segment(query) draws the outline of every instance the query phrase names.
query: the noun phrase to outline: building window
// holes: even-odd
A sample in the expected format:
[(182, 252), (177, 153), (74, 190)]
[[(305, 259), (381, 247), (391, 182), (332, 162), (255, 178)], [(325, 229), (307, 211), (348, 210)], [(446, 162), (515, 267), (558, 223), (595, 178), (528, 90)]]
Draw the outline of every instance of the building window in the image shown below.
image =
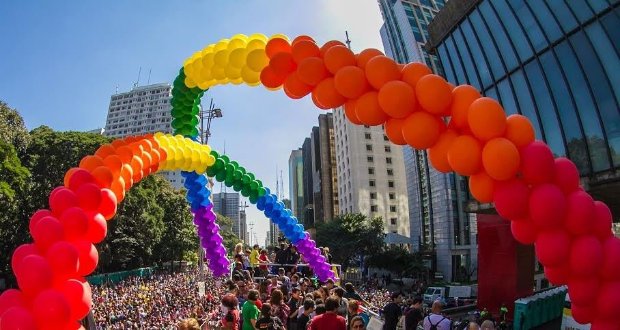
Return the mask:
[(366, 140), (370, 140), (371, 138), (371, 134), (369, 133), (365, 133), (365, 138)]
[(369, 180), (369, 186), (371, 187), (375, 187), (375, 180)]
[(393, 169), (387, 169), (387, 174), (388, 176), (392, 176), (394, 175), (393, 173)]
[(392, 225), (396, 225), (397, 219), (398, 218), (390, 218), (390, 224)]
[(368, 151), (372, 151), (373, 149), (372, 150), (372, 145), (368, 144), (366, 146), (366, 150)]
[(392, 158), (390, 157), (386, 157), (386, 163), (388, 164), (392, 164)]
[(364, 125), (365, 128), (370, 128), (370, 126), (368, 125)]
[(371, 205), (371, 212), (378, 212), (378, 208), (377, 205)]
[(372, 168), (368, 168), (368, 174), (370, 175), (374, 175), (374, 168), (370, 167)]
[(367, 156), (367, 162), (372, 163), (374, 162), (374, 160), (373, 156)]
[(389, 152), (387, 153), (391, 152), (391, 147), (389, 146), (384, 146), (384, 148), (385, 152)]
[(395, 200), (395, 193), (389, 193), (389, 199), (391, 200)]
[(388, 187), (390, 188), (394, 188), (394, 181), (390, 180), (389, 182), (388, 180)]
[(370, 195), (370, 199), (377, 199), (377, 193), (373, 192), (371, 192)]
[(397, 210), (396, 206), (392, 205), (390, 207), (390, 212), (396, 212)]
[(388, 137), (384, 134), (383, 137), (384, 141), (389, 141)]

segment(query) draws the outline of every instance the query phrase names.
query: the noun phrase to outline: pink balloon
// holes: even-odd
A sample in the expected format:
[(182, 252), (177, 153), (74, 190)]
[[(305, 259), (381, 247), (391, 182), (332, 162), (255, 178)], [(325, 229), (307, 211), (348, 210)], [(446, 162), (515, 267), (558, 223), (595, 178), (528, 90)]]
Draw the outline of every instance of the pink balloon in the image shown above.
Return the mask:
[(0, 319), (0, 329), (5, 330), (35, 330), (37, 329), (35, 321), (33, 316), (27, 309), (20, 307), (13, 307), (8, 310), (4, 313)]
[(46, 258), (55, 275), (56, 276), (62, 278), (70, 278), (78, 274), (77, 273), (79, 268), (79, 253), (76, 247), (67, 241), (58, 241), (49, 248), (46, 254)]
[(91, 173), (84, 169), (78, 167), (72, 174), (69, 180), (69, 184), (68, 188), (75, 192), (77, 192), (82, 185), (92, 183), (97, 183)]
[(511, 231), (515, 239), (522, 244), (526, 245), (533, 244), (536, 240), (538, 233), (537, 229), (532, 222), (528, 219), (524, 220), (514, 221), (511, 222)]
[(66, 298), (60, 291), (53, 289), (49, 289), (40, 293), (33, 301), (33, 313), (38, 325), (58, 329), (62, 329), (70, 320), (71, 313), (69, 304)]
[(63, 213), (67, 209), (71, 207), (75, 207), (79, 206), (79, 202), (77, 197), (74, 192), (69, 189), (63, 187), (56, 192), (50, 196), (49, 201), (50, 208), (55, 215), (59, 215)]
[(23, 259), (24, 258), (29, 255), (34, 254), (34, 255), (38, 255), (38, 251), (35, 245), (33, 244), (23, 244), (18, 247), (17, 247), (13, 253), (11, 263), (12, 268), (14, 273), (18, 272), (17, 271), (18, 266)]
[(574, 163), (570, 160), (564, 157), (554, 159), (554, 167), (555, 177), (554, 181), (557, 186), (566, 194), (573, 192), (579, 188), (580, 184), (580, 176), (577, 168)]
[(89, 219), (84, 210), (79, 207), (70, 207), (63, 212), (59, 219), (63, 226), (66, 239), (71, 240), (83, 239), (88, 229), (88, 225)]
[(569, 279), (568, 286), (568, 292), (572, 303), (579, 305), (586, 306), (594, 303), (599, 295), (599, 291), (601, 284), (598, 278), (594, 277), (584, 278), (579, 278), (573, 277)]
[(604, 319), (597, 317), (598, 318), (594, 318), (591, 322), (591, 328), (589, 329), (596, 330), (616, 330), (620, 329), (618, 325), (619, 320), (610, 320)]
[(5, 291), (0, 295), (0, 318), (4, 312), (13, 307), (25, 307), (26, 304), (22, 292), (18, 290), (14, 289), (9, 289)]
[(88, 230), (86, 234), (86, 240), (90, 241), (94, 243), (98, 243), (102, 242), (105, 238), (107, 234), (107, 223), (104, 217), (100, 213), (92, 212), (88, 212), (87, 215), (89, 219)]
[(46, 209), (40, 209), (33, 214), (30, 219), (29, 226), (29, 232), (32, 233), (33, 229), (39, 221), (43, 218), (47, 216), (53, 216), (51, 211), (50, 211)]
[(569, 278), (570, 274), (570, 268), (566, 265), (555, 267), (544, 267), (544, 272), (547, 279), (554, 285), (564, 285), (568, 283)]
[(51, 287), (53, 275), (52, 270), (46, 259), (38, 255), (28, 255), (20, 262), (16, 270), (16, 276), (18, 284), (23, 293), (29, 296), (32, 296), (44, 289)]
[(526, 217), (528, 215), (529, 189), (521, 180), (514, 179), (498, 184), (493, 195), (493, 201), (495, 205), (495, 208), (499, 215), (507, 219), (513, 219)]
[(82, 185), (77, 189), (76, 194), (78, 198), (80, 206), (86, 210), (93, 211), (97, 210), (101, 201), (101, 190), (98, 185), (92, 183), (88, 183)]
[(53, 217), (45, 217), (41, 219), (34, 229), (32, 233), (33, 238), (37, 247), (41, 252), (45, 252), (52, 244), (64, 238), (64, 232), (63, 227), (60, 221)]
[(569, 257), (571, 244), (570, 236), (566, 232), (559, 230), (549, 231), (539, 233), (536, 239), (535, 246), (535, 252), (540, 262), (545, 266), (552, 267), (561, 265), (567, 261)]
[(603, 261), (600, 273), (603, 279), (620, 281), (620, 239), (615, 237), (609, 237), (603, 244)]
[(567, 200), (567, 208), (565, 222), (566, 229), (573, 235), (578, 236), (587, 234), (591, 232), (592, 217), (595, 211), (594, 208), (594, 201), (590, 195), (583, 191), (577, 190), (568, 195)]
[(534, 141), (520, 150), (521, 158), (521, 172), (524, 180), (528, 183), (534, 185), (545, 183), (553, 182), (555, 177), (554, 176), (555, 164), (554, 157), (549, 147), (544, 142), (538, 141)]
[(612, 214), (608, 206), (604, 203), (599, 201), (594, 202), (595, 211), (595, 215), (594, 220), (592, 224), (592, 229), (595, 235), (596, 235), (602, 240), (606, 239), (613, 235), (611, 228), (612, 226)]
[(558, 187), (552, 184), (543, 184), (533, 188), (530, 195), (529, 204), (530, 217), (535, 225), (542, 228), (550, 229), (557, 228), (561, 225), (566, 213), (566, 200), (564, 195)]
[(92, 273), (96, 268), (98, 261), (98, 252), (94, 245), (87, 241), (76, 241), (71, 243), (78, 249), (79, 255), (79, 269), (78, 274), (81, 276), (86, 276)]
[[(608, 282), (603, 284), (603, 285), (598, 296), (597, 304), (598, 316), (604, 319), (612, 320), (616, 320), (620, 321), (620, 282)], [(572, 300), (572, 293), (571, 298)]]
[(76, 320), (81, 319), (88, 315), (89, 311), (92, 306), (92, 296), (89, 284), (80, 282), (79, 280), (71, 279), (62, 284), (61, 291), (65, 296), (71, 308), (71, 319)]
[(569, 262), (572, 276), (586, 277), (595, 275), (599, 272), (603, 262), (603, 248), (601, 243), (595, 236), (582, 236), (574, 240), (571, 247)]
[(576, 304), (571, 301), (571, 309), (572, 315), (575, 320), (581, 324), (587, 324), (591, 322), (595, 314), (593, 304), (583, 305)]

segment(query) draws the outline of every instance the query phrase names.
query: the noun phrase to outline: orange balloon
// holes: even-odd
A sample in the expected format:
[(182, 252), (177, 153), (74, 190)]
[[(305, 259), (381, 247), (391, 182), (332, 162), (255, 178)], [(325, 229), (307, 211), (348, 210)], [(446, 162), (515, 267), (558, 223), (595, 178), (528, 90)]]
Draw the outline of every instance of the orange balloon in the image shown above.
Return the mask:
[(330, 48), (325, 52), (324, 57), (324, 62), (327, 70), (333, 74), (335, 74), (342, 68), (348, 66), (352, 66), (356, 65), (356, 59), (354, 54), (348, 47), (342, 46), (337, 45)]
[(104, 159), (108, 156), (116, 153), (114, 146), (111, 144), (105, 144), (101, 146), (100, 146), (95, 153), (95, 155), (100, 157), (103, 159)]
[(315, 41), (312, 37), (305, 35), (301, 35), (295, 38), (294, 38), (291, 44), (293, 46), (297, 44), (298, 42), (305, 41), (309, 41), (315, 43)]
[(160, 152), (156, 149), (153, 149), (150, 154), (151, 154), (152, 160), (151, 168), (151, 172), (155, 172), (158, 170), (160, 162), (161, 162), (161, 156)]
[(378, 92), (372, 91), (364, 94), (357, 100), (355, 113), (356, 113), (358, 119), (365, 125), (374, 126), (383, 124), (389, 117), (382, 111), (380, 106), (378, 102)]
[(142, 160), (139, 156), (135, 155), (134, 155), (132, 159), (130, 164), (132, 169), (134, 173), (134, 177), (136, 176), (136, 172), (138, 172), (142, 170), (144, 164)]
[(380, 90), (387, 82), (400, 79), (401, 73), (395, 61), (385, 56), (375, 56), (366, 63), (365, 70), (366, 76), (371, 86), (378, 90)]
[(506, 130), (505, 134), (506, 138), (513, 142), (518, 148), (523, 147), (529, 144), (535, 140), (535, 132), (530, 120), (526, 117), (518, 114), (514, 114), (507, 117), (506, 122)]
[(391, 118), (386, 121), (384, 125), (384, 130), (386, 135), (390, 140), (393, 143), (397, 145), (406, 145), (407, 143), (403, 136), (403, 132), (402, 127), (404, 124), (405, 120), (401, 119)]
[(347, 99), (343, 96), (338, 93), (335, 86), (334, 78), (330, 77), (325, 79), (316, 86), (312, 92), (315, 96), (317, 101), (322, 105), (329, 108), (335, 108), (341, 106), (345, 103)]
[(143, 148), (140, 144), (139, 142), (132, 142), (129, 146), (129, 148), (132, 150), (132, 154), (136, 155), (140, 155), (143, 150)]
[(270, 40), (269, 40), (266, 45), (265, 50), (267, 55), (270, 59), (275, 55), (282, 52), (289, 53), (291, 52), (291, 45), (285, 39), (279, 38), (275, 38)]
[(122, 177), (120, 177), (113, 181), (113, 182), (110, 189), (114, 193), (116, 197), (118, 202), (122, 201), (125, 197), (125, 195), (126, 189), (124, 181)]
[(310, 57), (320, 57), (321, 53), (319, 48), (314, 41), (310, 40), (305, 40), (295, 41), (294, 39), (292, 49), (292, 54), (294, 61), (298, 64), (304, 59)]
[(430, 148), (437, 142), (442, 131), (445, 127), (445, 124), (438, 118), (425, 112), (418, 111), (413, 113), (408, 117), (405, 120), (403, 127), (403, 136), (407, 144), (419, 150)]
[(310, 57), (302, 60), (297, 69), (298, 78), (304, 83), (311, 86), (315, 86), (319, 84), (323, 79), (327, 78), (329, 73), (325, 67), (324, 63), (322, 59), (317, 57)]
[(347, 66), (339, 69), (335, 76), (335, 82), (336, 90), (342, 95), (350, 99), (356, 99), (369, 90), (369, 86), (364, 72), (365, 71), (356, 66)]
[(121, 146), (116, 149), (116, 152), (121, 159), (124, 164), (126, 164), (130, 163), (133, 156), (133, 151), (127, 146)]
[(491, 203), (493, 200), (493, 195), (495, 184), (494, 180), (483, 171), (469, 177), (469, 189), (473, 197), (481, 203)]
[(125, 146), (127, 143), (122, 139), (118, 139), (111, 142), (111, 143), (114, 148), (117, 149), (120, 147)]
[(320, 103), (318, 99), (317, 100), (316, 95), (317, 94), (313, 93), (311, 94), (311, 98), (314, 104), (320, 109), (326, 110), (330, 110), (331, 108)]
[(448, 151), (448, 161), (453, 170), (459, 174), (465, 176), (469, 176), (477, 173), (482, 169), (481, 158), (482, 148), (479, 141), (473, 137), (468, 135), (460, 135), (452, 143)]
[(114, 154), (110, 155), (104, 159), (104, 165), (110, 169), (113, 174), (114, 178), (116, 178), (120, 176), (121, 169), (123, 164), (122, 161), (118, 155)]
[(153, 149), (153, 146), (150, 140), (145, 136), (139, 142), (141, 146), (142, 146), (144, 151), (148, 153), (149, 152)]
[(281, 86), (286, 78), (286, 76), (277, 74), (271, 66), (267, 66), (261, 71), (260, 78), (261, 82), (265, 87), (272, 88), (277, 88)]
[(325, 57), (326, 52), (331, 48), (337, 46), (343, 46), (345, 45), (341, 42), (336, 40), (332, 40), (327, 42), (320, 48), (321, 56), (321, 57)]
[(458, 85), (452, 92), (451, 117), (450, 124), (454, 123), (454, 126), (460, 130), (464, 129), (469, 127), (467, 118), (468, 116), (469, 106), (477, 99), (481, 97), (481, 95), (475, 87), (468, 85)]
[(356, 125), (363, 125), (363, 124), (358, 118), (356, 112), (356, 105), (357, 101), (354, 99), (346, 102), (344, 107), (345, 115), (350, 122)]
[(150, 174), (150, 170), (152, 162), (152, 158), (150, 153), (146, 152), (142, 152), (141, 157), (140, 157), (143, 162), (143, 164), (142, 169), (145, 173)]
[(81, 159), (79, 166), (79, 167), (87, 170), (87, 171), (91, 172), (96, 168), (100, 166), (104, 165), (103, 160), (101, 157), (93, 155), (88, 155)]
[(505, 138), (495, 138), (488, 141), (485, 145), (482, 152), (482, 161), (484, 168), (489, 176), (495, 180), (502, 181), (515, 177), (519, 169), (520, 163), (520, 156), (519, 151), (515, 145), (509, 140)]
[(438, 75), (430, 74), (431, 75), (426, 75), (420, 78), (415, 88), (417, 99), (423, 110), (435, 115), (447, 116), (450, 115), (450, 105), (452, 101), (452, 91), (450, 87), (444, 79)]
[(287, 96), (293, 99), (298, 99), (302, 98), (307, 95), (312, 91), (312, 87), (302, 82), (299, 78), (297, 73), (294, 72), (289, 75), (284, 83), (284, 90)]
[(429, 149), (428, 154), (431, 163), (435, 169), (443, 173), (447, 173), (453, 171), (448, 161), (447, 154), (450, 147), (452, 143), (458, 136), (456, 132), (452, 130), (445, 130), (440, 136), (437, 142)]
[(121, 176), (123, 179), (125, 183), (125, 190), (129, 190), (130, 187), (134, 185), (133, 178), (133, 170), (130, 164), (124, 164), (121, 171)]
[(291, 53), (281, 52), (274, 55), (271, 59), (269, 65), (274, 71), (277, 75), (282, 76), (288, 76), (290, 73), (296, 71), (297, 65), (295, 62)]
[(69, 187), (69, 183), (71, 178), (76, 171), (80, 170), (80, 168), (76, 167), (72, 167), (74, 168), (70, 168), (65, 174), (63, 181), (64, 186), (68, 188)]
[(432, 71), (425, 65), (421, 63), (417, 62), (407, 64), (402, 70), (401, 75), (401, 80), (407, 83), (412, 87), (415, 88), (419, 79), (426, 75), (432, 74)]
[(370, 48), (364, 50), (359, 54), (357, 56), (357, 66), (363, 69), (365, 69), (366, 66), (368, 62), (371, 59), (377, 56), (380, 56), (385, 55), (380, 51), (376, 49)]
[(506, 117), (502, 107), (498, 102), (493, 99), (487, 97), (483, 97), (476, 100), (470, 105), (468, 113), (468, 124), (474, 136), (483, 141), (487, 141), (493, 138), (503, 136), (506, 129)]
[(103, 189), (104, 188), (110, 188), (114, 179), (113, 173), (112, 172), (108, 167), (104, 166), (100, 166), (96, 168), (90, 173), (92, 174), (94, 178), (96, 183)]
[(399, 80), (387, 82), (380, 90), (378, 95), (379, 99), (379, 103), (386, 114), (393, 118), (406, 118), (410, 114), (416, 110), (417, 104), (414, 89), (406, 83)]
[(453, 84), (449, 82), (447, 82), (448, 86), (449, 86), (451, 91), (455, 89), (453, 88), (457, 87)]

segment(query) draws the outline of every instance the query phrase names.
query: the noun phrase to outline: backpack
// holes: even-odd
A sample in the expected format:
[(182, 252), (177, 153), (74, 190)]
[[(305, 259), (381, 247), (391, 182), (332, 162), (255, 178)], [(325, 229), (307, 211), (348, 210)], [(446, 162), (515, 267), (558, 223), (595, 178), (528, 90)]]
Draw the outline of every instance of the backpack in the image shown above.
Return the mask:
[(430, 318), (430, 316), (428, 316), (428, 318), (430, 326), (430, 330), (438, 330), (437, 326), (444, 320), (447, 318), (443, 317), (442, 318), (439, 322), (438, 322), (435, 324), (433, 324)]

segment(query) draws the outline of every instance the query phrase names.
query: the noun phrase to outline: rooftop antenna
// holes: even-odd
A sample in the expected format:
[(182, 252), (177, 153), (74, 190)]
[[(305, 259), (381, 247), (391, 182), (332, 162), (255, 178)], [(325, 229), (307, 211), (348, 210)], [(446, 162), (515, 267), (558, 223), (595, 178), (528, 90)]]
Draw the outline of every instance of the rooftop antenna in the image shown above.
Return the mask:
[(141, 73), (141, 68), (140, 66), (139, 71), (137, 81), (134, 83), (133, 88), (135, 88), (139, 86), (139, 84)]
[(278, 173), (278, 168), (276, 164), (276, 195), (279, 200), (280, 198), (280, 187)]
[(346, 41), (345, 41), (347, 45), (348, 48), (351, 49), (351, 40), (349, 38), (348, 31), (345, 31), (346, 39)]
[(115, 88), (115, 94), (118, 94), (118, 83)]
[(283, 177), (283, 172), (284, 171), (280, 170), (280, 179), (281, 191), (280, 189), (282, 196), (282, 198), (280, 199), (284, 199), (284, 194)]
[(149, 69), (148, 79), (147, 81), (147, 85), (151, 84), (150, 83), (151, 73), (152, 69)]

